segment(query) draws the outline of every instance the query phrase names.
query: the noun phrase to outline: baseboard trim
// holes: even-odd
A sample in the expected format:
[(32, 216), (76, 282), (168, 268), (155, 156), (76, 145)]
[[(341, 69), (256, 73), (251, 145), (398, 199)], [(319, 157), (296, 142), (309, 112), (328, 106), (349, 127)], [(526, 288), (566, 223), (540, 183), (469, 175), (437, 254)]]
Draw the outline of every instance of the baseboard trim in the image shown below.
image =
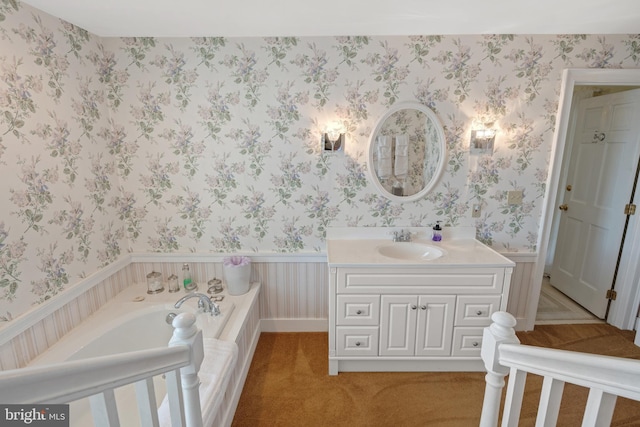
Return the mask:
[(328, 332), (328, 319), (260, 319), (260, 328), (262, 332)]
[(516, 325), (514, 329), (517, 331), (526, 331), (527, 319), (523, 317), (520, 317), (516, 318)]

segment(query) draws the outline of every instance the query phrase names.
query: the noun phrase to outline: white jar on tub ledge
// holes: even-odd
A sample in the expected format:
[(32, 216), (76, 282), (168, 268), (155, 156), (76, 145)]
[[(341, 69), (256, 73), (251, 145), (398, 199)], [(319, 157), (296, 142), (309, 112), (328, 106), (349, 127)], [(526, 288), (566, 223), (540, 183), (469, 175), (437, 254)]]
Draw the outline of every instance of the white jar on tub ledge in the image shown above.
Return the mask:
[(244, 256), (230, 256), (223, 259), (223, 275), (228, 291), (230, 295), (241, 295), (249, 291), (251, 274), (251, 258)]

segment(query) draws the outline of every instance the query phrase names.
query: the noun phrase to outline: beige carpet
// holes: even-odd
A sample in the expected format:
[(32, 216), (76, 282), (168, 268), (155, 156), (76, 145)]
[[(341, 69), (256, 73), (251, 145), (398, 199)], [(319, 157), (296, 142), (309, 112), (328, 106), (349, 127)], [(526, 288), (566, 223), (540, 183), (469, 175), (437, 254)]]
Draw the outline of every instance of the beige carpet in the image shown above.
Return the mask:
[(550, 284), (549, 280), (546, 276), (543, 280), (539, 302), (536, 317), (536, 325), (549, 324), (584, 323), (604, 323), (602, 321), (569, 298)]
[[(478, 426), (484, 391), (484, 372), (457, 373), (443, 372), (421, 373), (341, 373), (336, 376), (328, 376), (327, 333), (263, 333), (260, 338), (232, 426), (237, 427), (292, 427), (337, 426), (364, 427), (391, 426), (395, 427), (430, 426), (464, 427)], [(640, 347), (633, 345), (633, 331), (621, 331), (607, 324), (585, 325), (551, 325), (537, 326), (535, 331), (517, 334), (524, 344), (528, 344), (627, 357), (640, 359)], [(561, 414), (558, 426), (579, 426), (587, 395), (585, 389), (567, 385), (563, 396)], [(540, 377), (530, 376), (527, 382), (520, 427), (533, 426), (542, 382)], [(640, 403), (619, 398), (612, 426), (640, 426)]]

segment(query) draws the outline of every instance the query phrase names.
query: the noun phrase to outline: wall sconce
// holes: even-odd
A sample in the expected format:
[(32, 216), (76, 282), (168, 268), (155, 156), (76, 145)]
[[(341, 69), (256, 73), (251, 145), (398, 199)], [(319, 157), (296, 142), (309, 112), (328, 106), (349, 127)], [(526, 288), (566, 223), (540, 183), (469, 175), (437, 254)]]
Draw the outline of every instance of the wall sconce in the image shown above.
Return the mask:
[(342, 130), (342, 125), (335, 123), (328, 127), (325, 131), (322, 136), (321, 142), (322, 146), (322, 150), (326, 152), (332, 152), (339, 151), (343, 149), (345, 140), (345, 136)]
[(494, 149), (494, 145), (496, 133), (495, 129), (485, 128), (481, 128), (483, 129), (472, 130), (471, 133), (470, 150), (472, 154), (492, 154)]

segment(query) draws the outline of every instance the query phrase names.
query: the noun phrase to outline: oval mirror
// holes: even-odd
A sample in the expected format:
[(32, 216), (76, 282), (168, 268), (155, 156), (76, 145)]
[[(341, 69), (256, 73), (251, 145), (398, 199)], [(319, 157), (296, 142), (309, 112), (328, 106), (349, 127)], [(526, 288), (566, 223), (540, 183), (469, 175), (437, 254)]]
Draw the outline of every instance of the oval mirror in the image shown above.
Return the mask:
[(373, 183), (385, 197), (398, 202), (408, 202), (417, 200), (425, 196), (436, 184), (445, 167), (446, 149), (444, 130), (437, 116), (431, 109), (417, 102), (402, 102), (394, 105), (379, 119), (370, 137), (368, 152), (369, 170)]

